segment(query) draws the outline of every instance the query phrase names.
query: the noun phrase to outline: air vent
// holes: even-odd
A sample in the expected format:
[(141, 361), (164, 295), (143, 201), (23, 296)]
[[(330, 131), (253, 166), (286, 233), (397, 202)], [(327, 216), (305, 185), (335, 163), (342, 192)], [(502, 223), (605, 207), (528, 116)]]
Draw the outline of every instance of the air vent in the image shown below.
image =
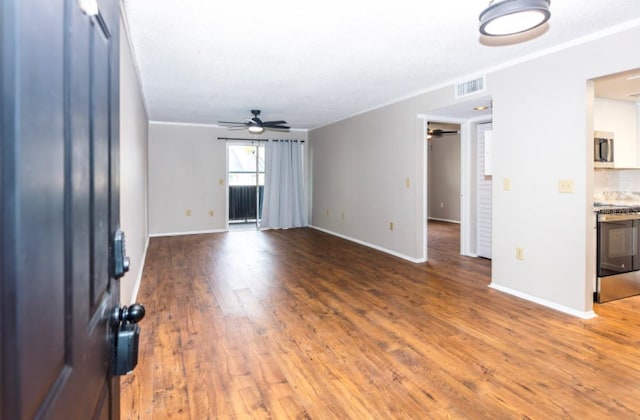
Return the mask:
[(471, 80), (456, 84), (455, 89), (455, 97), (456, 99), (484, 91), (486, 86), (485, 81), (485, 76), (481, 76), (481, 77)]

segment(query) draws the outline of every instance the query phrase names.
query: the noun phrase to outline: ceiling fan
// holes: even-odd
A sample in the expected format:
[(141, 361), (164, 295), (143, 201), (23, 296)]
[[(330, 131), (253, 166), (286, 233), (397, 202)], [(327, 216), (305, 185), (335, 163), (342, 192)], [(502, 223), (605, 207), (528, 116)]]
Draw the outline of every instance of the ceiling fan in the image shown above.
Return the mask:
[(260, 110), (251, 110), (251, 113), (255, 116), (252, 118), (248, 118), (243, 122), (217, 121), (221, 125), (233, 129), (240, 129), (247, 128), (250, 133), (255, 134), (262, 134), (265, 130), (282, 131), (289, 131), (290, 127), (286, 125), (288, 123), (284, 120), (270, 121), (262, 121), (259, 116), (261, 112)]
[(453, 130), (433, 129), (429, 129), (428, 131), (428, 135), (436, 137), (440, 137), (444, 135), (460, 134), (458, 130)]

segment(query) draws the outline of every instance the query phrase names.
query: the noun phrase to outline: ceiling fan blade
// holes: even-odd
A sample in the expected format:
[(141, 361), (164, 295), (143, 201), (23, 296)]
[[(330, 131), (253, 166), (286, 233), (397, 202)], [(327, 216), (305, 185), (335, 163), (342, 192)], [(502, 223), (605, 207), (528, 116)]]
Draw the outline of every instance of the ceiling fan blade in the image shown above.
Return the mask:
[(251, 118), (247, 118), (244, 122), (230, 121), (218, 121), (219, 124), (231, 130), (249, 129), (251, 131), (255, 127), (276, 131), (289, 131), (290, 128), (284, 120), (263, 121), (259, 118), (260, 112), (259, 110), (252, 110), (251, 113), (255, 116)]
[(430, 130), (429, 129), (428, 134), (438, 136), (449, 134), (457, 134), (460, 132), (456, 130), (451, 130), (433, 129), (435, 130)]
[(291, 128), (290, 126), (278, 125), (265, 125), (264, 128), (273, 129), (282, 129), (287, 130)]
[(243, 126), (247, 123), (242, 122), (238, 122), (224, 121), (218, 121), (219, 124), (225, 124), (234, 125)]

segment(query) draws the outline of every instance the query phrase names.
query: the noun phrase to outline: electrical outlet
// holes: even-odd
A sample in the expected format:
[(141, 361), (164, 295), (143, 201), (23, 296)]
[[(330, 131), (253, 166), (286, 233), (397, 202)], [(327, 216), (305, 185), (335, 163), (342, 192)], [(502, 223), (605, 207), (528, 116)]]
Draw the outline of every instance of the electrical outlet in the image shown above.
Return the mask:
[(186, 216), (191, 216), (191, 211), (192, 210), (188, 209), (186, 211)]
[(516, 248), (516, 253), (515, 255), (517, 260), (524, 260), (524, 253), (523, 248), (517, 247)]
[(406, 178), (405, 183), (406, 188), (410, 188), (410, 178)]
[(394, 224), (395, 223), (391, 222), (389, 224), (389, 230), (393, 231), (394, 229)]
[(212, 210), (209, 211), (209, 216), (212, 217), (214, 216), (214, 211)]
[(444, 208), (444, 203), (442, 202), (440, 202), (440, 208)]
[(510, 191), (511, 187), (511, 182), (510, 178), (504, 178), (503, 181), (503, 190), (506, 191)]
[(219, 185), (222, 186), (224, 185), (224, 181), (221, 177), (219, 180)]
[(558, 192), (561, 193), (573, 193), (574, 191), (574, 181), (570, 179), (560, 179), (558, 182)]

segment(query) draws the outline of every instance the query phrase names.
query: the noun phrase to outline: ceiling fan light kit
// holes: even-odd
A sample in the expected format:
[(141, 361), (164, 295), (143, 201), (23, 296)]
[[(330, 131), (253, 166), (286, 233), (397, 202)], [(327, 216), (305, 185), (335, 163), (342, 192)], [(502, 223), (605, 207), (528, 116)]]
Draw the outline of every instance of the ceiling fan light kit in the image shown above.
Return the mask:
[(502, 36), (511, 35), (527, 31), (535, 28), (543, 24), (548, 21), (551, 15), (549, 10), (550, 0), (502, 0), (498, 2), (491, 1), (488, 7), (479, 15), (480, 25), (479, 30), (483, 35), (492, 36)]

